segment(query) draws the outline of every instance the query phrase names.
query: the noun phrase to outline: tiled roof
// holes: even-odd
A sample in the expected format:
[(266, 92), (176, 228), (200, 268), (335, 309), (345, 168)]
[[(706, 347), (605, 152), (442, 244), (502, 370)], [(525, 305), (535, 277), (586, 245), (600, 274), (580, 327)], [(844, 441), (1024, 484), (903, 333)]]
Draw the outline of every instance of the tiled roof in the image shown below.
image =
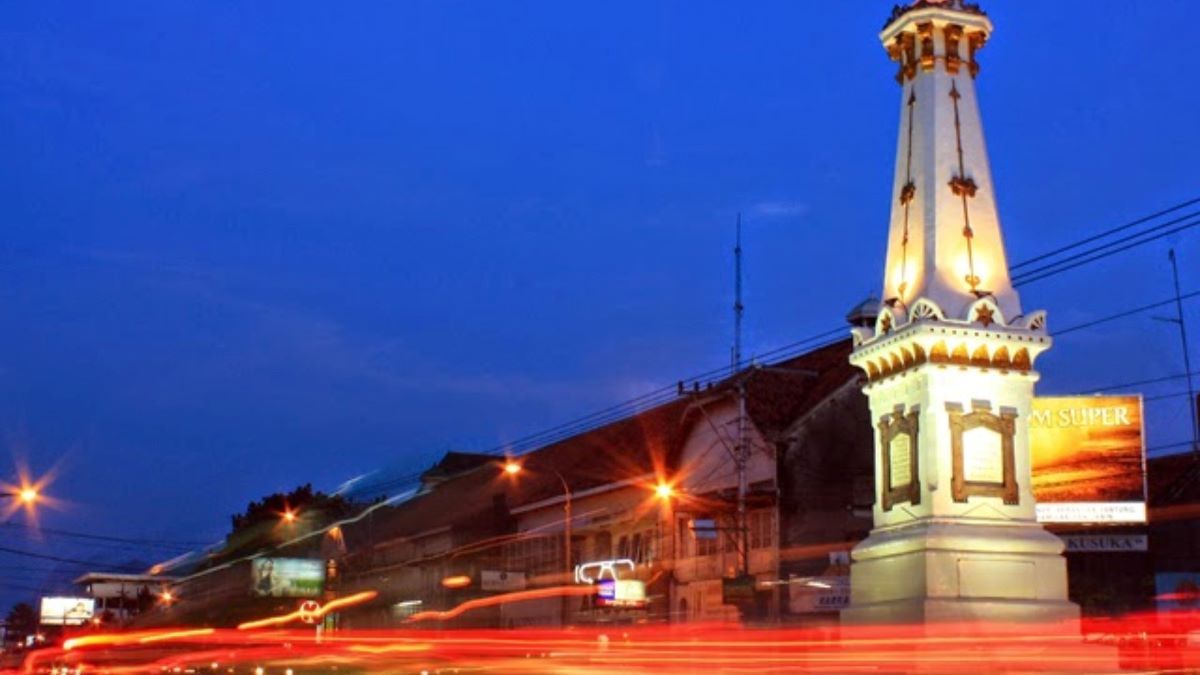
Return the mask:
[[(375, 517), (375, 537), (409, 536), (446, 527), (496, 526), (501, 515), (494, 501), (500, 494), (510, 509), (563, 495), (563, 480), (575, 493), (648, 475), (670, 476), (690, 427), (700, 419), (694, 405), (697, 397), (709, 400), (729, 398), (735, 390), (735, 378), (728, 378), (696, 393), (688, 393), (665, 403), (519, 456), (522, 471), (513, 477), (502, 472), (502, 458), (466, 454), (466, 464), (475, 466), (440, 481), (428, 491), (396, 507), (379, 511)], [(847, 339), (768, 366), (752, 367), (737, 375), (746, 381), (748, 416), (768, 438), (781, 432), (805, 412), (858, 376), (848, 361), (852, 343)], [(460, 467), (459, 458), (448, 458), (434, 467), (449, 463)]]

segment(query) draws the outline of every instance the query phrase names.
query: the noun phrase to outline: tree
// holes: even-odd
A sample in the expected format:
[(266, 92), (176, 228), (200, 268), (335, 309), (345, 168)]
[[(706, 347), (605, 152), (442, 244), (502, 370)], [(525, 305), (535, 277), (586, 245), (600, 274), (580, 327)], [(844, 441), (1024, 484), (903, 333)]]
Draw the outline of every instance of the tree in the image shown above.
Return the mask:
[(357, 512), (360, 506), (339, 495), (330, 495), (314, 490), (311, 484), (304, 484), (287, 493), (274, 493), (250, 502), (243, 512), (231, 516), (231, 530), (221, 551), (212, 556), (209, 561), (214, 564), (267, 548), (275, 547), (301, 535), (326, 526)]
[(25, 637), (36, 633), (39, 621), (38, 613), (30, 604), (22, 602), (13, 606), (6, 618), (7, 631), (8, 639), (13, 642), (24, 642)]

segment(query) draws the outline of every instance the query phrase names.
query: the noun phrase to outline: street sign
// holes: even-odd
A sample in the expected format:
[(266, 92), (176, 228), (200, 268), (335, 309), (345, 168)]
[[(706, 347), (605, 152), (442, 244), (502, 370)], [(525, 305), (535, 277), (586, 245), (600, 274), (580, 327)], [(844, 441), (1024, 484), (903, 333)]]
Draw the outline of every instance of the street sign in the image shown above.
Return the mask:
[(722, 580), (722, 603), (728, 605), (742, 606), (751, 605), (756, 602), (756, 581), (754, 577), (749, 575), (742, 575), (734, 578), (726, 578)]
[(308, 600), (301, 603), (299, 607), (298, 614), (301, 621), (307, 624), (315, 624), (321, 617), (321, 605), (317, 602), (312, 600)]

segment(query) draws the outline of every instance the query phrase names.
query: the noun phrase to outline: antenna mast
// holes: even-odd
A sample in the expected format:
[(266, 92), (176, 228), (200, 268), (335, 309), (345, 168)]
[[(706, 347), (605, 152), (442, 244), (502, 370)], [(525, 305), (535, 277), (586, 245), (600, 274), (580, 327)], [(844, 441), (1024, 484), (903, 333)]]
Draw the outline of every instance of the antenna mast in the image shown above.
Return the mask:
[(1197, 418), (1200, 413), (1200, 403), (1197, 399), (1192, 377), (1191, 359), (1183, 308), (1175, 250), (1173, 248), (1169, 250), (1169, 259), (1172, 266), (1177, 317), (1173, 322), (1179, 326), (1188, 391), (1188, 405), (1191, 410), (1192, 432), (1192, 449), (1195, 456), (1200, 456), (1200, 422)]
[(742, 326), (744, 311), (744, 307), (742, 299), (742, 258), (741, 235), (741, 216), (740, 211), (737, 216), (736, 231), (736, 241), (734, 250), (735, 264), (735, 302), (733, 306), (735, 323), (734, 340), (732, 355), (731, 374), (736, 375), (740, 368), (742, 357)]
[(738, 411), (736, 437), (735, 460), (738, 480), (737, 499), (737, 527), (738, 547), (740, 551), (740, 575), (749, 574), (749, 550), (748, 521), (746, 507), (748, 488), (748, 477), (749, 447), (746, 441), (746, 394), (745, 379), (740, 373), (742, 362), (742, 328), (744, 309), (742, 294), (742, 274), (741, 215), (739, 211), (736, 224), (735, 263), (735, 299), (734, 308), (735, 327), (731, 371), (736, 383)]

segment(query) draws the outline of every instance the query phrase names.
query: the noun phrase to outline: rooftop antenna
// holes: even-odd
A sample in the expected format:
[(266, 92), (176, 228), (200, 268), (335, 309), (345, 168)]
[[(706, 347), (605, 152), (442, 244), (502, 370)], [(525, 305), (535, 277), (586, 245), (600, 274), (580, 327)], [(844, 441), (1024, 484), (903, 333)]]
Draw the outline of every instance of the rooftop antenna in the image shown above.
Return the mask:
[(732, 355), (731, 374), (735, 381), (738, 407), (737, 420), (735, 458), (738, 482), (737, 497), (737, 534), (740, 552), (739, 571), (743, 576), (748, 574), (749, 550), (748, 525), (746, 506), (748, 487), (748, 477), (749, 447), (746, 441), (746, 392), (745, 379), (740, 373), (742, 362), (742, 328), (744, 308), (742, 296), (743, 280), (742, 276), (741, 213), (738, 212), (736, 224), (736, 241), (734, 250), (735, 266), (734, 341)]
[(1167, 254), (1172, 268), (1175, 294), (1174, 299), (1177, 313), (1175, 317), (1166, 317), (1154, 316), (1155, 320), (1176, 324), (1179, 328), (1184, 366), (1184, 376), (1187, 381), (1188, 406), (1191, 412), (1191, 448), (1196, 459), (1200, 461), (1200, 422), (1198, 418), (1200, 414), (1200, 401), (1197, 397), (1193, 382), (1190, 352), (1181, 294), (1175, 249), (1171, 248)]
[(1188, 391), (1189, 408), (1191, 409), (1192, 433), (1192, 449), (1195, 456), (1200, 457), (1200, 421), (1198, 417), (1200, 406), (1193, 383), (1190, 352), (1182, 301), (1175, 249), (1171, 248), (1168, 255), (1172, 267), (1177, 314), (1177, 318), (1171, 321), (1179, 326)]
[(735, 323), (734, 330), (734, 340), (732, 354), (731, 374), (736, 375), (740, 368), (742, 357), (742, 325), (744, 313), (744, 307), (742, 299), (742, 257), (741, 234), (741, 216), (740, 211), (737, 216), (736, 227), (736, 241), (734, 250), (735, 264), (735, 302), (733, 306)]

